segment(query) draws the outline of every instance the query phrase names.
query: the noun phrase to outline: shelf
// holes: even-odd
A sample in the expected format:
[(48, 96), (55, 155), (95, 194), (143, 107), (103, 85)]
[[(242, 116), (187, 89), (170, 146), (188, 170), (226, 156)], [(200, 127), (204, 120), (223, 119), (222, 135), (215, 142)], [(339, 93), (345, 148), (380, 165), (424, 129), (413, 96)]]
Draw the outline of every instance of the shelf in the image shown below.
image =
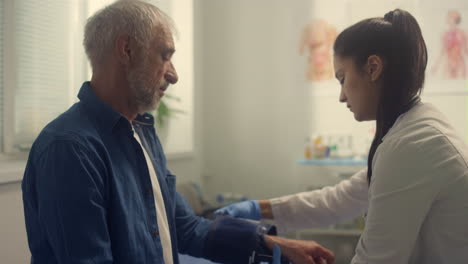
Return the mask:
[(308, 159), (298, 160), (297, 163), (303, 165), (329, 165), (348, 166), (366, 166), (367, 164), (367, 160), (350, 158), (337, 158), (329, 159), (331, 158), (327, 158), (323, 159)]

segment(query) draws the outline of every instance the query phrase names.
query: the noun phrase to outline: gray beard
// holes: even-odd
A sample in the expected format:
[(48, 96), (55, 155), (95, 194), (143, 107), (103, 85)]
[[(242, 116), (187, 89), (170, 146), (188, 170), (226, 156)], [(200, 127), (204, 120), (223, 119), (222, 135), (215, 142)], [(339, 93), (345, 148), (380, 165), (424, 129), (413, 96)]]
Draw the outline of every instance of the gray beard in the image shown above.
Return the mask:
[(138, 112), (139, 113), (151, 112), (157, 108), (159, 104), (160, 99), (158, 94), (159, 86), (157, 85), (151, 89), (150, 81), (145, 78), (145, 74), (140, 71), (136, 71), (129, 74), (128, 80), (129, 82), (132, 96), (131, 100), (131, 104), (134, 105)]

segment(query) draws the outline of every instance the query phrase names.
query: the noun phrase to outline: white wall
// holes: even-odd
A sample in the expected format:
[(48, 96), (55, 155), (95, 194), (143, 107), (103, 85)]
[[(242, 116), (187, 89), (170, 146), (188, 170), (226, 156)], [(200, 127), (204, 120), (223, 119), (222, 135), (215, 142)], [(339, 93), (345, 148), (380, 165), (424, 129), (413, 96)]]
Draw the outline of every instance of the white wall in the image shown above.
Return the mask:
[(0, 185), (0, 263), (16, 264), (29, 263), (29, 250), (27, 246), (27, 241), (24, 220), (21, 189), (20, 184), (14, 183), (15, 184)]
[(195, 51), (202, 54), (196, 65), (197, 75), (202, 77), (203, 101), (202, 115), (203, 133), (203, 177), (206, 189), (212, 193), (231, 191), (247, 194), (251, 198), (263, 198), (295, 191), (295, 186), (292, 182), (296, 160), (302, 156), (302, 145), (309, 126), (308, 102), (307, 97), (308, 89), (300, 83), (303, 71), (298, 65), (298, 40), (300, 28), (294, 26), (296, 16), (306, 15), (308, 5), (306, 1), (295, 1), (295, 6), (280, 0), (263, 0), (259, 1), (239, 0), (235, 1), (223, 0), (196, 1), (195, 15), (198, 27), (203, 29), (202, 38), (196, 41), (199, 48)]

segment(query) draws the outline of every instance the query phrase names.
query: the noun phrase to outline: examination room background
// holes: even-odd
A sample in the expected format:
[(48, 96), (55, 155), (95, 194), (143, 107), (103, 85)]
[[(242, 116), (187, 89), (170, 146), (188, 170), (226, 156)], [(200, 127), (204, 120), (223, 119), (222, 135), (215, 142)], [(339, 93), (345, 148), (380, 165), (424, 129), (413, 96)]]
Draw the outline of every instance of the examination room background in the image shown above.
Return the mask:
[[(305, 138), (318, 133), (348, 135), (352, 138), (356, 148), (361, 147), (362, 138), (374, 129), (372, 122), (357, 123), (346, 107), (338, 102), (339, 82), (332, 79), (321, 81), (307, 79), (306, 72), (308, 65), (307, 54), (299, 53), (305, 27), (317, 19), (325, 20), (338, 31), (362, 18), (382, 15), (386, 12), (399, 6), (412, 12), (421, 23), (431, 56), (436, 58), (439, 54), (438, 37), (430, 34), (431, 20), (440, 21), (440, 29), (445, 28), (446, 9), (455, 8), (464, 16), (468, 7), (463, 1), (445, 1), (439, 13), (423, 9), (435, 1), (423, 0), (406, 1), (382, 0), (298, 0), (292, 1), (270, 0), (162, 0), (153, 2), (159, 3), (173, 15), (176, 25), (182, 24), (179, 40), (184, 45), (178, 58), (180, 79), (186, 78), (182, 85), (173, 87), (170, 92), (181, 98), (181, 102), (172, 102), (174, 108), (183, 108), (184, 113), (177, 115), (167, 131), (168, 166), (178, 178), (178, 184), (192, 182), (199, 185), (205, 198), (216, 205), (217, 194), (235, 193), (253, 199), (265, 199), (332, 184), (343, 178), (341, 172), (301, 164)], [(15, 90), (8, 84), (15, 83), (8, 79), (13, 68), (7, 68), (4, 61), (15, 54), (0, 51), (2, 62), (0, 66), (0, 131), (0, 199), (0, 263), (13, 264), (30, 262), (24, 223), (20, 182), (24, 169), (26, 152), (19, 149), (5, 151), (11, 139), (10, 119), (17, 109), (3, 98), (10, 96), (18, 104), (22, 104), (21, 97), (15, 98)], [(447, 116), (463, 138), (468, 138), (468, 103), (467, 78), (447, 80), (430, 72), (422, 100), (435, 104)], [(65, 0), (0, 0), (0, 32), (1, 50), (11, 49), (7, 34), (13, 34), (10, 22), (21, 7), (53, 4)], [(80, 44), (70, 50), (75, 71), (69, 81), (71, 87), (78, 88), (89, 73), (81, 46), (81, 30), (77, 27), (70, 30), (71, 42)], [(88, 1), (87, 10), (101, 6), (108, 1), (66, 0), (80, 5)], [(83, 14), (69, 18), (75, 21), (73, 25), (82, 25)], [(27, 45), (31, 50), (45, 48), (32, 41)], [(468, 32), (467, 16), (462, 19), (460, 27)], [(346, 167), (346, 175), (357, 168)], [(76, 94), (70, 91), (70, 105)], [(181, 138), (182, 145), (176, 145), (177, 137)], [(48, 78), (59, 77), (53, 71)], [(18, 11), (6, 13), (7, 8)], [(22, 21), (27, 25), (36, 21)], [(43, 10), (49, 16), (55, 15)]]

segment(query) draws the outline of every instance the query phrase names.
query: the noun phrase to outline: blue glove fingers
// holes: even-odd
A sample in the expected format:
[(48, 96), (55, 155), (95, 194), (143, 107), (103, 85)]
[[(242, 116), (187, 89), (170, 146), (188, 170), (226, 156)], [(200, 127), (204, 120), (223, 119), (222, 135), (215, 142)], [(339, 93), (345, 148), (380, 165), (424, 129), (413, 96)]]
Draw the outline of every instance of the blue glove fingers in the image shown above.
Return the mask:
[(228, 210), (229, 206), (224, 206), (226, 207), (223, 207), (214, 211), (214, 214), (219, 215), (228, 215), (233, 216), (235, 216), (231, 214), (233, 213), (230, 213), (230, 210)]
[(214, 213), (214, 214), (221, 215), (226, 215), (234, 217), (242, 217), (241, 213), (242, 209), (243, 208), (238, 208), (243, 206), (239, 205), (241, 203), (235, 203), (233, 204), (232, 204), (216, 210)]
[(272, 264), (281, 264), (281, 249), (276, 243), (273, 247), (273, 260)]
[(249, 219), (254, 220), (260, 220), (261, 216), (260, 213), (260, 209), (259, 202), (256, 200), (250, 200), (246, 201), (235, 203), (219, 209), (214, 212), (215, 214), (220, 215), (228, 215), (233, 217), (237, 217)]

